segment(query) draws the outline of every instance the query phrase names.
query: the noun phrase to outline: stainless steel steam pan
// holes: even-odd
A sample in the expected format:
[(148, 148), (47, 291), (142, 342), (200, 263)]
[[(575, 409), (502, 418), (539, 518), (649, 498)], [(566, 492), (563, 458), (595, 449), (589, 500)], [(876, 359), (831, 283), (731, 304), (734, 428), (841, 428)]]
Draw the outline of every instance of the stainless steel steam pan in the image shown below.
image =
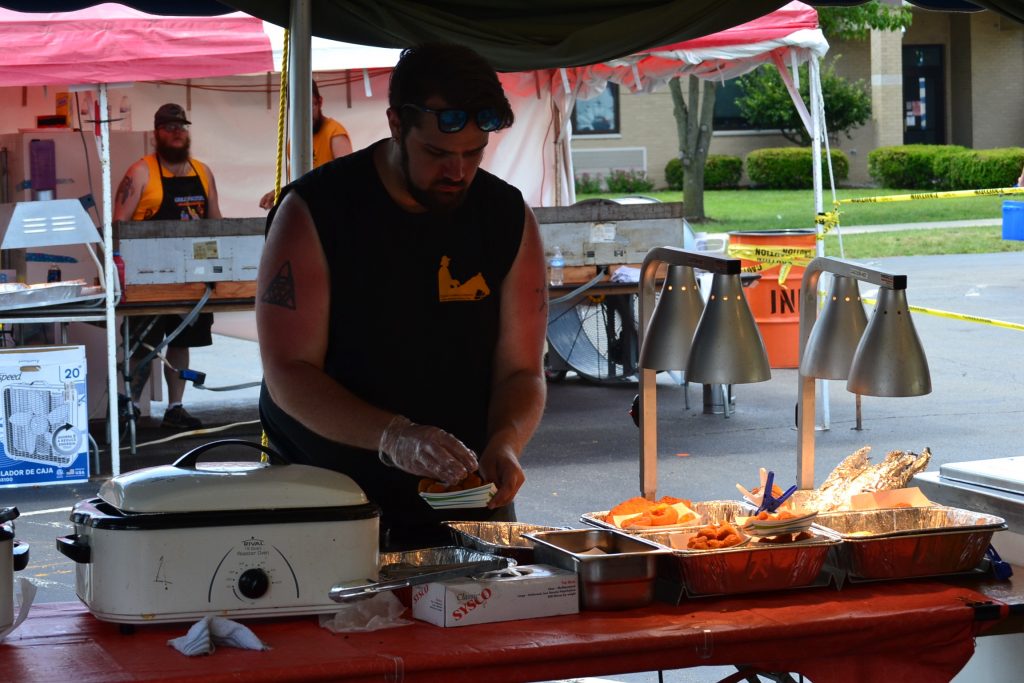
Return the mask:
[(602, 610), (626, 609), (645, 606), (653, 601), (658, 558), (667, 554), (667, 550), (640, 538), (610, 529), (574, 529), (531, 533), (525, 535), (535, 543), (534, 556), (537, 563), (551, 565), (577, 573), (579, 579), (580, 603), (581, 609)]
[(817, 523), (835, 531), (844, 541), (839, 549), (840, 565), (849, 577), (865, 579), (895, 579), (965, 572), (977, 566), (985, 554), (994, 532), (1007, 529), (1005, 520), (995, 516), (944, 506), (822, 513), (818, 516)]

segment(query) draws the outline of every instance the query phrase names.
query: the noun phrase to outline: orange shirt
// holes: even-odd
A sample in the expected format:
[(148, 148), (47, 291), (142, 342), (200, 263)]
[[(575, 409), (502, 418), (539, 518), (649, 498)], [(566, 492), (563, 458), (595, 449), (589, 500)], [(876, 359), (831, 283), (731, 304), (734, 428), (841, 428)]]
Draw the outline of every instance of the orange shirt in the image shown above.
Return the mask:
[[(155, 152), (143, 158), (147, 165), (149, 173), (149, 179), (141, 194), (139, 201), (131, 220), (136, 221), (149, 220), (159, 209), (163, 200), (163, 188), (161, 180), (161, 171), (163, 177), (173, 177), (172, 173), (163, 164), (158, 164)], [(191, 168), (189, 176), (198, 175), (207, 197), (210, 193), (210, 180), (203, 164), (192, 158)]]

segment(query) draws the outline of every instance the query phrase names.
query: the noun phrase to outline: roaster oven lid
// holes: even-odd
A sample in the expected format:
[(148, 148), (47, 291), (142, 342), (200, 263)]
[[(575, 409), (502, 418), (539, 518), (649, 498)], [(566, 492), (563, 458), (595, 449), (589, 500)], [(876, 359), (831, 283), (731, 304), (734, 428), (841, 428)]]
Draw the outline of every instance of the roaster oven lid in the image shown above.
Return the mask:
[[(205, 444), (188, 452), (171, 465), (144, 468), (113, 477), (102, 485), (98, 494), (102, 500), (124, 512), (151, 513), (328, 507), (333, 508), (368, 504), (368, 499), (356, 483), (346, 475), (322, 468), (290, 463), (272, 450), (252, 442), (230, 439)], [(197, 462), (199, 454), (224, 445), (240, 445), (255, 448), (267, 454), (266, 462)]]

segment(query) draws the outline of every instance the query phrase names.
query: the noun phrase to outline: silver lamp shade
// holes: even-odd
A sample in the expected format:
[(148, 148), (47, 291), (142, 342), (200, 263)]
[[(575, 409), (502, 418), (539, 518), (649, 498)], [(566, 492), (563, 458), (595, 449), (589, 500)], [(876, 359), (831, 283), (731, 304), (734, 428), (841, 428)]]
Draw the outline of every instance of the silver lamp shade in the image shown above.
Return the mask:
[(764, 344), (744, 295), (739, 275), (714, 274), (710, 294), (691, 346), (686, 372), (688, 381), (706, 384), (729, 384), (761, 382), (770, 379), (769, 364)]
[(874, 396), (902, 397), (923, 395), (931, 392), (930, 374), (923, 348), (912, 321), (904, 289), (891, 289), (881, 286), (873, 314), (857, 348), (850, 370), (847, 386), (848, 391), (859, 394)]
[(867, 325), (867, 320), (856, 279), (839, 275), (833, 275), (829, 296), (810, 334), (800, 365), (800, 373), (805, 376), (833, 380), (847, 379), (858, 344)]
[(656, 370), (685, 370), (693, 338), (704, 308), (704, 303), (698, 288), (693, 268), (686, 266), (670, 265), (661, 293), (644, 336), (639, 359), (640, 367)]

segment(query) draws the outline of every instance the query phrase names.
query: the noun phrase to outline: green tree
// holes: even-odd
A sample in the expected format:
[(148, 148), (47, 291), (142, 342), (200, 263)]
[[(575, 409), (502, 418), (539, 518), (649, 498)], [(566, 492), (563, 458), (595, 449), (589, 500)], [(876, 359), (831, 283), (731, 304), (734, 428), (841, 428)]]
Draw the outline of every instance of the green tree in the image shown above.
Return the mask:
[[(765, 65), (739, 78), (739, 85), (744, 94), (736, 100), (736, 104), (743, 116), (752, 126), (762, 129), (778, 129), (785, 138), (800, 146), (809, 146), (812, 141), (811, 135), (805, 128), (775, 65)], [(871, 115), (871, 97), (864, 80), (850, 82), (835, 73), (834, 60), (821, 66), (820, 77), (823, 97), (825, 105), (825, 126), (831, 136), (836, 137), (841, 133), (849, 135), (849, 131), (867, 122)], [(808, 69), (805, 65), (800, 67), (800, 94), (806, 105), (810, 103)]]
[[(673, 78), (669, 83), (677, 129), (679, 156), (683, 171), (683, 189), (684, 211), (687, 218), (694, 221), (706, 221), (703, 203), (704, 179), (704, 165), (708, 154), (713, 128), (713, 114), (717, 85), (714, 81), (699, 82), (694, 76), (688, 76), (687, 97), (683, 96), (680, 77)], [(884, 4), (877, 0), (850, 7), (818, 7), (819, 24), (826, 38), (851, 39), (868, 39), (871, 30), (897, 30), (909, 27), (911, 22), (911, 10), (907, 7)], [(854, 126), (835, 128), (829, 118), (828, 111), (839, 104), (833, 105), (824, 83), (825, 73), (823, 68), (822, 74), (826, 105), (826, 123), (829, 131), (848, 130)], [(870, 97), (862, 118), (856, 125), (862, 125), (870, 115)], [(796, 114), (791, 101), (783, 88), (788, 110)], [(802, 130), (802, 123), (788, 129), (795, 131)], [(800, 80), (803, 85), (809, 82), (806, 76)]]
[(688, 93), (684, 98), (679, 76), (668, 81), (673, 104), (673, 111), (676, 121), (679, 155), (683, 173), (683, 196), (684, 214), (687, 219), (698, 222), (706, 220), (703, 203), (704, 169), (713, 130), (713, 114), (717, 85), (714, 81), (688, 76)]
[(818, 7), (819, 26), (827, 39), (858, 40), (868, 40), (871, 29), (891, 31), (905, 29), (911, 25), (912, 12), (910, 7), (902, 3), (896, 5), (884, 4), (876, 0), (853, 6), (829, 7)]

